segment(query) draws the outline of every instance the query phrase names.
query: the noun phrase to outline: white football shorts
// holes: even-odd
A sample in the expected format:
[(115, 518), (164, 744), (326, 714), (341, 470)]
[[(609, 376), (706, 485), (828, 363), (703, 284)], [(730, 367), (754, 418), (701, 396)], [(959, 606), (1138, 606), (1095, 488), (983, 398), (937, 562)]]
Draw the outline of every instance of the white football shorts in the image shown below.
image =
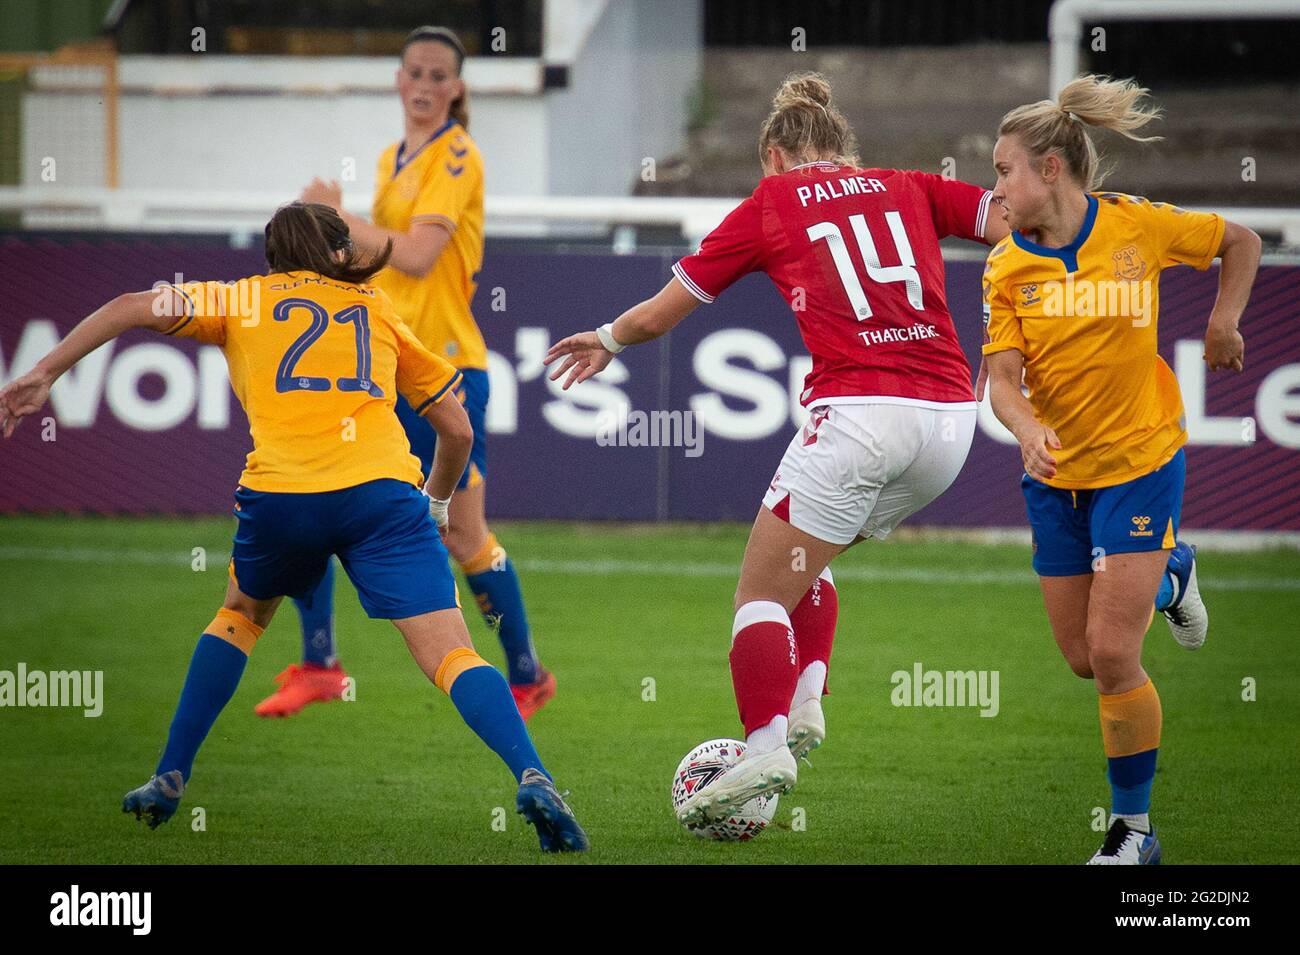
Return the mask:
[(978, 414), (974, 403), (917, 405), (841, 402), (813, 405), (806, 426), (793, 437), (762, 503), (793, 526), (821, 540), (846, 545), (858, 537), (883, 539), (906, 517), (938, 497), (956, 479), (970, 449)]

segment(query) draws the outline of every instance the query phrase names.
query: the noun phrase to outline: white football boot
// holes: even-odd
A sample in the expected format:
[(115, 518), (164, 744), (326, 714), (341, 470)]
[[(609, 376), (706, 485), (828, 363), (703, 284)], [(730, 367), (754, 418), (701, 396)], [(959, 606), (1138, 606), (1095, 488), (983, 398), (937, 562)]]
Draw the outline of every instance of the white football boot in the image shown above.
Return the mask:
[(787, 738), (787, 745), (796, 761), (805, 757), (824, 742), (826, 732), (824, 715), (820, 699), (814, 698), (801, 703), (790, 711)]
[(1122, 819), (1116, 819), (1109, 829), (1103, 845), (1086, 865), (1159, 865), (1161, 860), (1161, 847), (1156, 837), (1154, 827), (1150, 833), (1143, 833), (1130, 829)]
[(1200, 648), (1205, 642), (1208, 631), (1208, 612), (1199, 593), (1195, 563), (1196, 549), (1180, 540), (1171, 551), (1167, 571), (1173, 586), (1173, 599), (1169, 607), (1162, 611), (1168, 623), (1171, 633), (1180, 646), (1192, 650)]
[(683, 803), (677, 814), (680, 823), (690, 825), (726, 818), (734, 809), (761, 795), (790, 792), (797, 779), (797, 763), (788, 748), (779, 747), (766, 753), (752, 755), (753, 750), (747, 750), (735, 765), (692, 793)]

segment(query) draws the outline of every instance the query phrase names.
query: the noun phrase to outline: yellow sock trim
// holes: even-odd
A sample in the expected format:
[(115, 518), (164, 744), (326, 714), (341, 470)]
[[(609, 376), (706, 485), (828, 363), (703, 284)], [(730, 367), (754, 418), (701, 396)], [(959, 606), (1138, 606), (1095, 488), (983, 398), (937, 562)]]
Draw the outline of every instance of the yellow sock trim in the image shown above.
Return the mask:
[(496, 537), (493, 533), (489, 533), (484, 545), (476, 555), (461, 564), (461, 568), (465, 574), (470, 575), (478, 574), (492, 569), (495, 563), (503, 564), (506, 557), (504, 549), (500, 547)]
[(220, 608), (204, 632), (234, 645), (247, 655), (249, 655), (256, 641), (264, 632), (264, 628), (259, 627), (246, 617), (238, 612), (227, 608)]
[(449, 694), (454, 683), (459, 676), (467, 670), (481, 666), (490, 665), (471, 648), (460, 647), (453, 650), (445, 656), (435, 672), (434, 682), (440, 689)]
[(1121, 694), (1099, 694), (1099, 709), (1104, 748), (1107, 757), (1122, 757), (1157, 748), (1160, 744), (1162, 713), (1159, 697), (1153, 683), (1148, 679), (1143, 685)]

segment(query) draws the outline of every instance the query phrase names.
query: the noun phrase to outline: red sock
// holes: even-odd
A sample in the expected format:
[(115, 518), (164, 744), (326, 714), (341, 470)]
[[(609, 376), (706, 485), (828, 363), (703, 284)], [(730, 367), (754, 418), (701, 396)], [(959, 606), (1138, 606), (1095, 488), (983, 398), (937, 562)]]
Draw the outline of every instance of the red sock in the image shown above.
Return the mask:
[[(828, 668), (838, 616), (838, 596), (828, 567), (814, 581), (809, 590), (789, 615), (797, 647), (801, 674), (812, 662), (820, 662)], [(822, 695), (828, 692), (827, 684), (823, 680)]]
[(788, 615), (780, 604), (770, 601), (751, 601), (737, 611), (733, 627), (733, 640), (729, 658), (740, 718), (747, 735), (771, 722), (777, 716), (787, 716), (799, 673), (797, 648)]

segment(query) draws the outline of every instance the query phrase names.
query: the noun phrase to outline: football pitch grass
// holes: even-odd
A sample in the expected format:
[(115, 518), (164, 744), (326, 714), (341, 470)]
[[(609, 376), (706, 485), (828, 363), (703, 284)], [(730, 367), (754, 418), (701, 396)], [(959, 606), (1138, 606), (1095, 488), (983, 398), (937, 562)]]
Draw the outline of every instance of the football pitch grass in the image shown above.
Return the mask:
[[(539, 655), (558, 678), (558, 697), (529, 723), (540, 751), (591, 837), (592, 852), (576, 861), (596, 863), (1079, 863), (1100, 846), (1094, 808), (1109, 806), (1094, 688), (1071, 674), (1051, 639), (1025, 547), (913, 539), (864, 544), (835, 562), (841, 611), (826, 703), (828, 735), (766, 833), (746, 844), (710, 844), (681, 831), (669, 807), (670, 778), (680, 757), (702, 740), (739, 734), (727, 663), (733, 587), (748, 528), (733, 525), (637, 527), (520, 523), (496, 528), (519, 567)], [(342, 661), (356, 681), (356, 701), (314, 705), (290, 720), (262, 721), (251, 710), (300, 650), (296, 613), (286, 604), (257, 645), (238, 691), (204, 745), (179, 813), (156, 832), (120, 812), (121, 795), (148, 779), (159, 754), (193, 645), (222, 599), (233, 520), (0, 518), (0, 670), (103, 670), (103, 713), (94, 719), (73, 708), (0, 708), (0, 863), (529, 863), (542, 861), (533, 832), (513, 810), (514, 784), (505, 768), (462, 724), (449, 700), (422, 677), (391, 624), (366, 619), (345, 574), (338, 575), (337, 626)], [(1198, 571), (1212, 622), (1208, 645), (1192, 654), (1177, 647), (1158, 615), (1147, 637), (1144, 660), (1162, 698), (1165, 726), (1152, 808), (1168, 864), (1300, 862), (1297, 729), (1300, 725), (1300, 552), (1224, 553), (1203, 548)], [(977, 707), (895, 707), (891, 675), (923, 670), (997, 671), (998, 713), (984, 718)], [(485, 658), (500, 666), (501, 648), (473, 613), (469, 629)], [(191, 568), (198, 547), (206, 549), (206, 571)]]

